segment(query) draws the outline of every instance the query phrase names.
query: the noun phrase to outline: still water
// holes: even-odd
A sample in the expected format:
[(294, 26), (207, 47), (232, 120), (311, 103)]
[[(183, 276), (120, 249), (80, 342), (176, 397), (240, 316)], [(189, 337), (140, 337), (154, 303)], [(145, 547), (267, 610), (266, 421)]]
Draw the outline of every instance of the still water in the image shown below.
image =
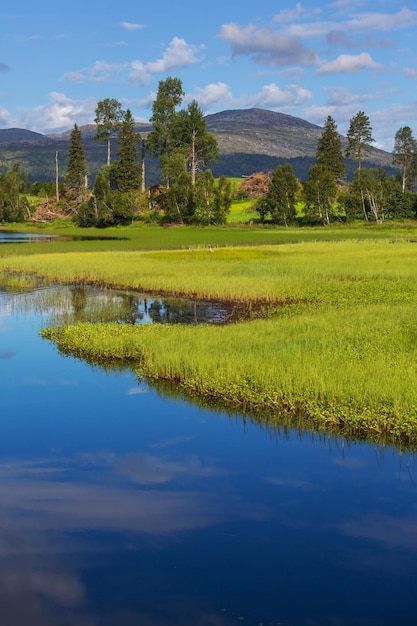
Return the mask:
[[(60, 299), (46, 289), (29, 295), (0, 293), (0, 623), (9, 626), (228, 626), (237, 625), (338, 626), (415, 625), (417, 621), (417, 465), (415, 457), (374, 446), (292, 432), (282, 433), (259, 427), (243, 417), (206, 410), (183, 401), (163, 397), (129, 371), (109, 372), (60, 354), (54, 346), (37, 335), (42, 326), (65, 319), (73, 309), (80, 319), (98, 315), (89, 294), (66, 292)], [(149, 304), (130, 304), (131, 323), (148, 321)], [(163, 319), (166, 303), (153, 304)], [(124, 299), (119, 297), (110, 304), (120, 310)]]

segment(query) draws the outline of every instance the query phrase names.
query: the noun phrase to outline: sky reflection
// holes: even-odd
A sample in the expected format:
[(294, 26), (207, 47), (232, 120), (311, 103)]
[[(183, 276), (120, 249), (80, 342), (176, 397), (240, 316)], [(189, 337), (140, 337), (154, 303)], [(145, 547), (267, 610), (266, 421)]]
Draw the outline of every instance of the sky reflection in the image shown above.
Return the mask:
[(12, 309), (7, 298), (0, 298), (0, 354), (15, 356), (0, 360), (0, 624), (14, 626), (30, 624), (61, 626), (228, 626), (245, 625), (328, 626), (415, 626), (417, 619), (414, 576), (417, 553), (417, 462), (414, 456), (400, 455), (397, 451), (295, 431), (262, 428), (240, 417), (202, 409), (177, 398), (165, 398), (134, 378), (130, 371), (108, 372), (62, 355), (36, 332), (48, 318), (50, 311)]

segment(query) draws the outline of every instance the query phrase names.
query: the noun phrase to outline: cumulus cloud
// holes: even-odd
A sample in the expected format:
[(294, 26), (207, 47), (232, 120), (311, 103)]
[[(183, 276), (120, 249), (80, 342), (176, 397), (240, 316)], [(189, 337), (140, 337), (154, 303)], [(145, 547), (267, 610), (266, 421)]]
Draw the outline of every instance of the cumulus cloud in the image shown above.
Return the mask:
[(249, 25), (242, 27), (235, 23), (223, 24), (219, 36), (219, 38), (229, 42), (234, 56), (245, 55), (251, 55), (254, 62), (264, 65), (275, 66), (281, 66), (294, 64), (311, 65), (318, 63), (318, 57), (315, 51), (307, 47), (297, 38), (282, 34), (269, 27), (258, 29), (253, 25)]
[(131, 63), (131, 69), (130, 78), (133, 84), (138, 84), (144, 86), (148, 84), (151, 76), (157, 73), (168, 72), (174, 69), (187, 66), (197, 62), (198, 58), (197, 53), (205, 47), (201, 45), (200, 46), (189, 44), (182, 38), (174, 37), (160, 59), (146, 63), (136, 60)]
[(197, 100), (200, 106), (204, 107), (208, 107), (213, 105), (217, 105), (221, 103), (230, 103), (232, 99), (232, 94), (229, 86), (222, 82), (217, 83), (212, 83), (207, 85), (203, 88), (199, 88), (196, 95), (193, 99)]
[(260, 92), (248, 99), (245, 104), (250, 107), (257, 107), (273, 109), (277, 108), (281, 109), (291, 108), (295, 106), (299, 106), (304, 104), (312, 98), (311, 92), (296, 85), (288, 85), (284, 91), (274, 83), (267, 85), (265, 85)]
[(144, 28), (144, 25), (138, 23), (122, 22), (121, 23), (122, 28), (129, 31), (133, 31), (140, 30)]
[(6, 73), (10, 71), (10, 67), (6, 64), (2, 62), (0, 62), (0, 72), (2, 73)]
[(358, 55), (352, 55), (342, 54), (334, 60), (323, 64), (317, 69), (317, 74), (342, 73), (350, 73), (359, 71), (365, 69), (383, 69), (382, 65), (375, 62), (372, 58), (369, 53), (362, 53)]
[(414, 68), (405, 67), (403, 70), (403, 73), (406, 78), (413, 78), (417, 77), (417, 70)]
[(96, 105), (96, 100), (92, 98), (82, 101), (76, 101), (68, 97), (62, 93), (54, 92), (50, 94), (48, 102), (29, 111), (23, 109), (20, 113), (20, 120), (22, 127), (39, 132), (58, 132), (73, 127), (75, 123), (81, 125), (91, 123)]

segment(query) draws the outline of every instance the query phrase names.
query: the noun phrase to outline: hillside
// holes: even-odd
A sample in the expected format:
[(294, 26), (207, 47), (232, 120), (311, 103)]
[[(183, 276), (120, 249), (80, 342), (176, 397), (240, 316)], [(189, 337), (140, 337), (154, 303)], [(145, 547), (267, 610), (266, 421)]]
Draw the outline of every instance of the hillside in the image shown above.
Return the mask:
[[(314, 162), (318, 140), (322, 132), (322, 128), (307, 121), (293, 116), (261, 109), (245, 109), (243, 110), (229, 110), (206, 116), (207, 128), (214, 136), (218, 142), (220, 155), (219, 161), (210, 165), (215, 176), (246, 176), (258, 171), (269, 171), (275, 169), (278, 164), (290, 162), (297, 177), (302, 181), (307, 178), (310, 165)], [(58, 151), (60, 179), (65, 172), (71, 129), (61, 133), (44, 135), (31, 131), (13, 128), (14, 129), (0, 129), (0, 161), (8, 168), (16, 161), (20, 161), (30, 181), (50, 181), (55, 179), (55, 159)], [(90, 171), (90, 179), (94, 180), (96, 173), (106, 163), (106, 145), (94, 142), (95, 124), (80, 127), (83, 137), (84, 148)], [(392, 160), (391, 154), (372, 147), (367, 166), (390, 168)], [(146, 161), (146, 186), (159, 182), (159, 172), (157, 160), (148, 155)], [(144, 138), (153, 129), (149, 123), (138, 123), (137, 130)], [(356, 164), (348, 163), (348, 178), (352, 175)], [(115, 136), (112, 154), (116, 157), (117, 147), (117, 140)], [(342, 145), (347, 141), (342, 138)]]

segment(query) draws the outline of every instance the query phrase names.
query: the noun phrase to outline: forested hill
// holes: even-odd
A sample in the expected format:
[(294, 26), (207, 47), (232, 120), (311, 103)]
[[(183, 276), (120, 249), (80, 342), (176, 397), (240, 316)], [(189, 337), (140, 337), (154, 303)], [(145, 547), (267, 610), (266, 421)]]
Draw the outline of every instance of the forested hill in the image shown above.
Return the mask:
[[(322, 128), (300, 118), (267, 110), (254, 108), (239, 110), (228, 110), (206, 116), (207, 128), (215, 137), (219, 146), (220, 158), (218, 163), (211, 164), (214, 175), (237, 176), (248, 175), (258, 171), (270, 171), (283, 162), (290, 162), (297, 177), (301, 180), (306, 180), (310, 165), (314, 162), (318, 140), (322, 132)], [(8, 167), (19, 160), (31, 181), (55, 180), (55, 158), (58, 151), (59, 157), (60, 178), (65, 172), (71, 128), (62, 133), (44, 135), (32, 131), (16, 129), (0, 129), (0, 161)], [(92, 180), (106, 160), (106, 146), (94, 141), (95, 125), (80, 126)], [(390, 153), (372, 148), (367, 165), (375, 167), (390, 167), (392, 158)], [(147, 157), (146, 184), (150, 185), (160, 180), (157, 160)], [(139, 123), (136, 130), (144, 137), (153, 129), (149, 123)], [(117, 138), (114, 138), (113, 157), (117, 157)], [(356, 164), (350, 164), (348, 171), (353, 172)]]

